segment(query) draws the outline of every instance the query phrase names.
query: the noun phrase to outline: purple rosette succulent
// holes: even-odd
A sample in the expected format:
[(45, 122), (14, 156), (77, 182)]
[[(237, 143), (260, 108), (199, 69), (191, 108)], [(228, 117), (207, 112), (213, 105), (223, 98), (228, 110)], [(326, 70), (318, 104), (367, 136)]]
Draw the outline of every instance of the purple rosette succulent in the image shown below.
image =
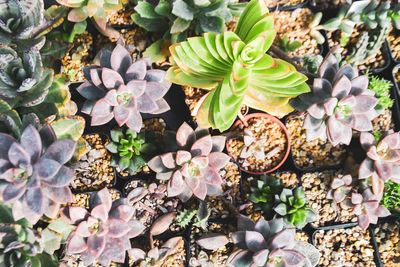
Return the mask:
[(142, 126), (142, 118), (141, 113), (158, 114), (164, 113), (170, 109), (169, 105), (163, 98), (172, 84), (164, 79), (166, 72), (161, 70), (152, 69), (150, 59), (146, 58), (140, 59), (134, 62), (128, 50), (119, 41), (115, 48), (111, 51), (107, 50), (103, 51), (100, 56), (100, 66), (89, 66), (84, 68), (84, 75), (87, 80), (76, 89), (86, 99), (82, 111), (92, 117), (91, 124), (93, 126), (106, 124), (114, 118), (120, 127), (125, 124), (134, 131), (139, 132)]

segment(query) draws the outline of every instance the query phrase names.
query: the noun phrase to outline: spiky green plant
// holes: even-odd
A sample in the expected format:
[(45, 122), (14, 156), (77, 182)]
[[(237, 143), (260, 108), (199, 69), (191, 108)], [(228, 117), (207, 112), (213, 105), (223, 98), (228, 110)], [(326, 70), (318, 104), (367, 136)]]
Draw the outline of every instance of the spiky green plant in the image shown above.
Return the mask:
[(199, 125), (203, 127), (212, 127), (222, 131), (228, 129), (234, 122), (242, 104), (264, 111), (276, 116), (282, 116), (294, 110), (288, 103), (289, 99), (310, 90), (305, 82), (308, 78), (296, 71), (294, 67), (285, 61), (274, 59), (265, 53), (273, 42), (276, 32), (273, 26), (273, 18), (268, 13), (268, 8), (263, 0), (252, 0), (246, 7), (240, 18), (235, 32), (225, 32), (224, 34), (206, 33), (201, 37), (193, 37), (184, 42), (172, 45), (170, 49), (174, 64), (167, 72), (167, 80), (181, 85), (197, 87), (210, 90), (199, 102), (194, 112)]
[(112, 154), (111, 166), (117, 167), (122, 171), (127, 170), (131, 175), (137, 172), (150, 160), (157, 148), (156, 145), (149, 142), (151, 133), (150, 132), (146, 133), (144, 132), (138, 133), (128, 128), (129, 129), (113, 130), (110, 131), (111, 138), (111, 142), (105, 146)]
[(383, 78), (381, 78), (377, 76), (369, 75), (369, 84), (368, 89), (374, 91), (375, 93), (375, 97), (379, 99), (379, 101), (375, 109), (379, 114), (381, 114), (387, 109), (392, 107), (394, 103), (394, 99), (392, 99), (390, 94), (390, 90), (393, 86), (392, 82), (389, 81)]
[(400, 184), (396, 183), (392, 181), (386, 181), (384, 187), (384, 191), (382, 199), (380, 203), (382, 205), (392, 212), (392, 214), (397, 214), (395, 215), (400, 216)]

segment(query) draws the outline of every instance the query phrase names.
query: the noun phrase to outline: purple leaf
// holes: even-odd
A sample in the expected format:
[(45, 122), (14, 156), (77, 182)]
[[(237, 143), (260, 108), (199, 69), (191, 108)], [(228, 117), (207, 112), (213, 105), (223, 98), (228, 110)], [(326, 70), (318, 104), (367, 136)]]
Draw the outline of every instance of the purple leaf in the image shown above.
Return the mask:
[(9, 158), (8, 157), (8, 153), (9, 149), (14, 142), (16, 142), (16, 141), (12, 136), (2, 133), (0, 133), (0, 158), (5, 159)]
[(336, 107), (338, 102), (337, 98), (331, 98), (323, 104), (325, 111), (325, 112), (328, 116), (332, 116), (334, 111)]
[(253, 231), (255, 228), (255, 222), (250, 218), (243, 215), (239, 215), (237, 219), (237, 227), (239, 231)]
[(83, 238), (73, 233), (69, 239), (68, 242), (67, 249), (67, 253), (70, 254), (75, 254), (80, 253), (86, 250), (87, 248), (87, 246)]
[(286, 250), (282, 250), (284, 257), (285, 266), (290, 267), (300, 267), (304, 266), (304, 265), (306, 258), (305, 256), (294, 250), (290, 250), (284, 249)]
[(364, 93), (368, 88), (369, 81), (367, 75), (361, 75), (363, 76), (359, 76), (351, 80), (351, 84), (352, 88), (350, 92), (350, 94), (354, 95), (356, 96)]
[(43, 158), (47, 158), (52, 159), (57, 161), (61, 164), (65, 164), (66, 163), (70, 160), (73, 155), (77, 143), (69, 139), (61, 139), (63, 140), (58, 140), (51, 145), (46, 151)]
[(364, 132), (360, 134), (360, 143), (364, 150), (367, 151), (369, 150), (371, 146), (376, 146), (376, 142), (374, 137), (371, 133), (365, 132)]
[(266, 248), (266, 241), (265, 241), (263, 236), (261, 233), (254, 231), (246, 231), (245, 235), (245, 239), (247, 247), (253, 252), (257, 252), (265, 248)]
[(91, 126), (94, 126), (103, 125), (107, 123), (111, 120), (112, 120), (114, 116), (113, 113), (111, 113), (105, 116), (93, 116), (91, 120)]
[(356, 193), (352, 193), (351, 198), (352, 203), (355, 204), (361, 204), (363, 200), (363, 198), (361, 194)]
[(231, 238), (234, 244), (239, 248), (243, 249), (247, 249), (246, 241), (245, 237), (246, 235), (246, 231), (238, 231), (231, 234)]
[(98, 219), (99, 219), (104, 222), (106, 222), (108, 219), (108, 210), (105, 204), (103, 203), (104, 204), (100, 204), (94, 207), (91, 212), (91, 215)]
[(220, 152), (211, 152), (208, 157), (209, 161), (209, 165), (213, 168), (217, 170), (221, 169), (222, 168), (227, 165), (230, 159), (230, 157), (224, 153)]
[(107, 258), (111, 259), (113, 262), (124, 263), (125, 259), (125, 251), (124, 247), (122, 243), (119, 239), (115, 238), (110, 238), (106, 244), (106, 245), (104, 249), (104, 254), (105, 254)]
[(251, 266), (251, 265), (253, 262), (252, 253), (246, 250), (240, 250), (235, 252), (228, 258), (228, 260), (229, 266)]
[(267, 221), (262, 218), (262, 217), (256, 222), (255, 227), (255, 229), (256, 231), (261, 233), (266, 241), (267, 240), (268, 240), (270, 232), (270, 227)]
[(15, 142), (10, 147), (8, 153), (8, 158), (11, 163), (15, 166), (26, 165), (30, 163), (30, 157), (27, 152), (25, 152), (24, 148), (19, 144)]
[(68, 223), (71, 224), (76, 224), (86, 218), (89, 214), (86, 209), (83, 208), (78, 206), (67, 206), (62, 209), (60, 213), (62, 218)]
[(343, 65), (337, 72), (334, 78), (334, 83), (337, 83), (338, 79), (342, 78), (340, 77), (345, 77), (349, 80), (353, 80), (356, 76), (358, 76), (358, 69), (350, 65), (352, 64), (346, 63), (348, 64)]
[(141, 260), (145, 258), (146, 257), (146, 253), (142, 250), (138, 248), (133, 248), (128, 251), (128, 253), (130, 258), (135, 262), (139, 260)]
[(170, 152), (165, 154), (164, 154), (160, 156), (162, 161), (163, 165), (169, 169), (174, 169), (176, 166), (175, 157), (175, 153)]
[[(132, 217), (135, 211), (135, 208), (132, 206), (123, 204), (113, 208), (112, 209), (109, 213), (109, 217), (112, 218), (119, 218), (126, 222), (128, 222)], [(127, 198), (129, 199), (129, 194)], [(132, 192), (131, 190), (130, 194)], [(135, 189), (137, 189), (136, 187)]]
[(346, 76), (342, 76), (335, 84), (332, 90), (332, 96), (336, 98), (341, 99), (347, 96), (349, 93), (351, 89), (351, 84), (350, 80)]
[(95, 86), (100, 88), (105, 86), (102, 86), (102, 81), (101, 76), (102, 68), (98, 67), (93, 67), (88, 70), (89, 72), (89, 77), (87, 79), (91, 81)]
[(56, 218), (56, 217), (58, 214), (60, 207), (61, 206), (57, 203), (47, 198), (43, 198), (44, 202), (43, 209), (44, 207), (43, 213), (49, 218)]
[(35, 162), (38, 160), (42, 150), (42, 145), (41, 138), (38, 131), (31, 125), (28, 125), (23, 132), (20, 139), (20, 143), (22, 147), (23, 147), (30, 157), (30, 162)]
[(140, 96), (141, 97), (136, 98), (137, 106), (138, 106), (138, 110), (143, 113), (151, 113), (157, 110), (158, 108), (158, 107), (154, 99), (153, 99), (148, 95), (145, 93)]
[(83, 221), (79, 223), (79, 224), (76, 228), (74, 233), (79, 236), (82, 237), (88, 237), (92, 235), (89, 230), (89, 226), (87, 222), (88, 221)]
[(181, 166), (185, 163), (189, 161), (192, 157), (192, 154), (191, 156), (190, 152), (182, 150), (178, 150), (176, 153), (176, 163)]
[(106, 91), (103, 90), (95, 86), (88, 81), (87, 81), (82, 84), (76, 89), (83, 97), (89, 100), (97, 100), (102, 98), (106, 95)]
[(392, 174), (392, 164), (381, 161), (375, 161), (374, 164), (375, 169), (380, 178), (385, 182), (389, 180)]
[(253, 259), (254, 263), (258, 266), (265, 266), (268, 259), (268, 258), (270, 251), (268, 249), (264, 249), (260, 251), (259, 251), (253, 255)]
[(116, 106), (118, 105), (117, 96), (117, 92), (114, 88), (113, 90), (107, 91), (109, 92), (105, 95), (104, 100), (108, 105), (112, 106)]
[(343, 178), (335, 178), (332, 180), (331, 187), (332, 189), (336, 189), (345, 184), (343, 180)]
[(154, 82), (161, 83), (163, 81), (166, 74), (166, 72), (165, 71), (152, 69), (153, 70), (148, 70), (144, 79), (149, 82)]
[(195, 131), (185, 122), (179, 127), (179, 128), (176, 134), (176, 140), (178, 145), (183, 148), (187, 147), (192, 145), (196, 139)]
[(133, 111), (132, 109), (128, 120), (126, 123), (127, 126), (132, 130), (136, 132), (139, 132), (142, 127), (142, 118), (138, 110), (134, 109)]
[(169, 105), (165, 99), (161, 98), (161, 99), (156, 100), (156, 103), (158, 107), (156, 111), (152, 112), (152, 114), (161, 114), (166, 112), (170, 110), (170, 106)]
[(192, 155), (196, 156), (203, 155), (209, 155), (212, 149), (212, 139), (210, 135), (208, 135), (206, 136), (201, 138), (194, 142), (191, 148), (191, 151)]
[(160, 156), (155, 156), (147, 164), (150, 169), (157, 173), (161, 173), (162, 172), (167, 171), (167, 169), (164, 165), (162, 161)]
[(359, 171), (359, 177), (360, 179), (364, 179), (369, 177), (373, 174), (374, 170), (374, 162), (371, 160), (367, 158), (361, 163)]
[(92, 116), (98, 116), (103, 117), (109, 115), (112, 110), (112, 108), (103, 97), (102, 99), (98, 100), (94, 106), (93, 107), (90, 114)]
[(342, 190), (338, 189), (339, 190), (335, 190), (333, 193), (333, 198), (335, 201), (335, 202), (339, 203), (343, 201), (345, 199), (346, 195)]
[(205, 234), (195, 242), (203, 248), (209, 250), (216, 250), (223, 247), (224, 246), (230, 242), (226, 236), (227, 235), (216, 233), (208, 233), (210, 234)]
[(175, 171), (172, 177), (167, 186), (168, 197), (173, 197), (179, 195), (181, 192), (182, 194), (183, 189), (185, 186), (181, 173), (179, 171)]
[(71, 191), (68, 186), (62, 187), (54, 187), (42, 186), (42, 188), (44, 195), (46, 195), (48, 198), (57, 203), (63, 204), (74, 201), (73, 200), (73, 197)]
[(159, 83), (155, 82), (147, 82), (146, 85), (146, 93), (151, 99), (156, 100), (160, 99), (161, 98), (167, 93), (168, 89)]
[[(207, 194), (207, 187), (205, 183), (201, 181), (199, 181), (198, 186), (196, 188), (192, 189), (194, 195), (199, 198), (199, 199), (204, 200)], [(186, 181), (189, 179), (187, 178), (184, 180)]]
[(120, 127), (125, 124), (128, 120), (130, 116), (130, 111), (129, 109), (124, 107), (125, 106), (116, 106), (114, 109), (113, 114), (114, 112), (114, 117)]
[(43, 197), (44, 197), (41, 189), (39, 188), (33, 188), (31, 189), (26, 191), (24, 198), (24, 201), (29, 209), (37, 214), (42, 214), (43, 206)]
[(205, 169), (205, 172), (203, 177), (203, 181), (208, 184), (217, 185), (222, 183), (222, 179), (218, 173), (213, 169), (209, 167)]
[(112, 203), (112, 198), (110, 193), (107, 188), (103, 188), (102, 190), (98, 191), (91, 195), (90, 202), (90, 206), (92, 207), (96, 207), (97, 205), (104, 204), (106, 208), (107, 212), (108, 211), (111, 209)]
[(75, 176), (74, 172), (71, 169), (64, 166), (62, 166), (57, 173), (53, 176), (43, 180), (44, 183), (51, 187), (63, 187), (68, 186)]
[(325, 110), (323, 104), (318, 103), (314, 103), (314, 104), (310, 106), (307, 110), (308, 113), (313, 117), (317, 119), (321, 119), (323, 118), (325, 114)]
[(359, 214), (357, 218), (358, 220), (358, 225), (359, 225), (361, 229), (365, 231), (368, 227), (370, 223), (370, 219), (368, 215), (366, 214), (360, 214), (360, 216)]
[(271, 241), (270, 245), (270, 249), (273, 250), (277, 248), (285, 248), (293, 244), (290, 243), (294, 240), (295, 236), (295, 232), (296, 232), (295, 228), (286, 228), (275, 235)]
[(89, 236), (87, 240), (87, 246), (91, 254), (96, 258), (100, 256), (100, 255), (103, 251), (105, 247), (105, 237), (103, 236)]
[(124, 84), (124, 80), (123, 79), (118, 72), (115, 71), (111, 69), (105, 68), (103, 68), (102, 71), (102, 80), (105, 87), (109, 89), (114, 89), (118, 88), (121, 84)]
[(129, 53), (126, 48), (119, 44), (118, 43), (112, 52), (110, 60), (111, 65), (112, 69), (118, 72), (119, 73), (125, 73), (129, 67), (132, 63), (132, 59)]
[(47, 158), (42, 158), (35, 166), (35, 171), (41, 179), (48, 179), (52, 178), (57, 174), (61, 167), (62, 166), (58, 161)]
[(127, 81), (136, 80), (143, 80), (145, 77), (147, 68), (146, 65), (146, 61), (143, 59), (139, 59), (141, 60), (138, 60), (131, 65), (126, 72), (125, 77), (125, 78)]
[(117, 238), (122, 237), (127, 234), (130, 230), (129, 226), (124, 220), (117, 218), (109, 218), (107, 222), (108, 230), (108, 236), (114, 237)]
[(145, 91), (146, 86), (146, 82), (141, 80), (133, 80), (129, 82), (128, 81), (127, 85), (126, 85), (133, 94), (134, 97), (136, 98), (142, 96)]
[(364, 132), (365, 131), (372, 131), (373, 129), (372, 123), (370, 119), (365, 115), (363, 114), (358, 114), (360, 115), (356, 115), (354, 121), (354, 126), (353, 128), (358, 131)]
[(222, 152), (225, 147), (226, 141), (226, 137), (224, 136), (212, 136), (212, 152)]
[(321, 99), (324, 99), (330, 96), (331, 95), (332, 87), (331, 83), (327, 80), (322, 78), (315, 78), (313, 84), (313, 93)]
[(155, 236), (155, 235), (159, 235), (163, 233), (167, 230), (168, 230), (170, 226), (175, 219), (176, 218), (176, 214), (175, 212), (171, 212), (161, 216), (155, 220), (150, 229), (150, 235)]
[(376, 98), (372, 96), (364, 95), (360, 95), (356, 97), (355, 96), (356, 101), (356, 105), (353, 109), (353, 112), (357, 114), (361, 113), (365, 113), (371, 110), (378, 104), (379, 100)]
[(130, 220), (128, 223), (130, 227), (130, 230), (128, 234), (127, 235), (128, 238), (133, 238), (141, 234), (146, 228), (143, 224), (136, 220)]
[(21, 197), (25, 192), (26, 188), (22, 186), (23, 187), (18, 187), (14, 185), (11, 183), (10, 183), (3, 189), (2, 194), (2, 201), (6, 204), (13, 202)]

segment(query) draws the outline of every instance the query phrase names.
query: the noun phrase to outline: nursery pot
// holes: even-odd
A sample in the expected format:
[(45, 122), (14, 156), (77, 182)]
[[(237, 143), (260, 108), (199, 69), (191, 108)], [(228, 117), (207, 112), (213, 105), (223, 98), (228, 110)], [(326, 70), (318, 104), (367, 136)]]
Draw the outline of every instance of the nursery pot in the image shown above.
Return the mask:
[[(260, 175), (272, 172), (278, 169), (285, 162), (289, 155), (290, 149), (290, 137), (286, 127), (285, 126), (280, 120), (273, 116), (269, 115), (265, 113), (252, 113), (245, 116), (244, 119), (246, 122), (254, 118), (264, 118), (268, 119), (279, 126), (282, 131), (283, 131), (286, 138), (286, 147), (284, 151), (284, 156), (280, 162), (271, 168), (266, 170), (262, 172), (256, 172), (244, 169), (241, 165), (242, 164), (238, 163), (240, 167), (241, 171), (254, 175)], [(240, 125), (244, 123), (240, 120), (237, 120), (232, 126), (229, 131), (231, 131), (235, 130)], [(234, 160), (235, 160), (230, 150), (229, 143), (229, 139), (227, 139), (226, 142), (226, 147), (228, 155)]]

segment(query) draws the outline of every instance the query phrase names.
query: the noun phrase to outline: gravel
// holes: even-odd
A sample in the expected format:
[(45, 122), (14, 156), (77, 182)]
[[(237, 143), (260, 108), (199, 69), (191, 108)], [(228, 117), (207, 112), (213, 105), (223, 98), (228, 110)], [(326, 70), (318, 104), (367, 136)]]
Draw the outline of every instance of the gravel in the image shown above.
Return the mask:
[(379, 250), (382, 262), (387, 266), (400, 266), (400, 221), (392, 221), (390, 222), (385, 222), (377, 225), (374, 231), (376, 240), (379, 247)]
[(342, 267), (358, 266), (363, 267), (376, 266), (374, 259), (374, 250), (370, 242), (371, 237), (369, 230), (363, 231), (359, 226), (345, 229), (319, 230), (315, 233), (314, 241), (316, 248), (320, 251), (321, 255), (319, 263), (320, 266), (344, 266)]

